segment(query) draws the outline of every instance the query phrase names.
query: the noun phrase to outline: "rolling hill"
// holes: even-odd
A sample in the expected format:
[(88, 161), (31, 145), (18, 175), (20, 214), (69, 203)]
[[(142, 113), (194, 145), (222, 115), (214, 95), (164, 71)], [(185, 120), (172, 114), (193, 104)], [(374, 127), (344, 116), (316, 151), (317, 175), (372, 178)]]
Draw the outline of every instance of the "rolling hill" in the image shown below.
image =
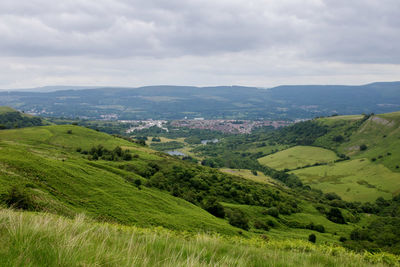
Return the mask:
[(134, 161), (138, 168), (147, 166), (147, 161), (157, 160), (162, 162), (163, 158), (153, 153), (149, 153), (148, 149), (140, 147), (122, 139), (77, 126), (70, 125), (66, 126), (46, 126), (42, 127), (0, 131), (0, 184), (0, 194), (5, 194), (12, 185), (19, 184), (33, 195), (35, 209), (57, 213), (67, 216), (72, 216), (77, 213), (83, 212), (102, 220), (140, 226), (160, 225), (169, 228), (192, 231), (213, 231), (229, 233), (233, 234), (236, 230), (225, 221), (217, 218), (200, 208), (188, 202), (157, 190), (145, 187), (137, 188), (133, 183), (133, 179), (145, 179), (137, 174), (120, 168), (113, 162), (98, 162), (83, 159), (81, 154), (76, 152), (76, 148), (89, 149), (100, 144), (106, 148), (112, 149), (116, 146), (121, 146), (129, 150), (138, 158)]
[(390, 112), (400, 109), (400, 82), (392, 82), (388, 83), (376, 83), (358, 86), (344, 86), (340, 85), (330, 86), (309, 85), (299, 86), (280, 86), (268, 89), (262, 89), (253, 87), (233, 86), (203, 87), (179, 86), (150, 86), (135, 88), (120, 88), (114, 87), (74, 90), (74, 87), (63, 87), (72, 89), (48, 92), (20, 91), (0, 91), (0, 105), (9, 105), (20, 110), (45, 116), (57, 117), (101, 119), (102, 117), (111, 115), (120, 119), (176, 119), (202, 117), (209, 119), (221, 118), (226, 119), (283, 119), (292, 120), (325, 116), (337, 113), (345, 114), (378, 113)]
[(31, 116), (31, 115), (21, 113), (13, 108), (0, 106), (0, 129), (22, 128), (24, 127), (37, 126), (44, 125), (46, 122), (40, 118)]
[(290, 148), (258, 159), (261, 164), (279, 170), (289, 169), (293, 169), (319, 164), (332, 162), (338, 158), (334, 152), (329, 150), (317, 147), (307, 146), (297, 146)]
[[(291, 170), (301, 168), (290, 173), (297, 175), (304, 183), (324, 192), (335, 192), (347, 201), (373, 201), (380, 196), (389, 199), (400, 193), (400, 112), (389, 113), (367, 116), (356, 115), (344, 116), (337, 116), (315, 119), (311, 123), (322, 126), (321, 135), (312, 140), (314, 147), (296, 146), (258, 159), (261, 163), (274, 168)], [(321, 166), (310, 166), (316, 163)], [(340, 159), (334, 154), (341, 155)]]

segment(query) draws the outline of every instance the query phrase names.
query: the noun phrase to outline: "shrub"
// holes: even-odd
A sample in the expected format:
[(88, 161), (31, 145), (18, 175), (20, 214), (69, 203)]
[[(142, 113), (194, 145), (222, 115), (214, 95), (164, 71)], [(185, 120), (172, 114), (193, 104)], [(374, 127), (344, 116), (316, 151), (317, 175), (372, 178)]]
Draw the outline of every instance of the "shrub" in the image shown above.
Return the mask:
[(308, 242), (309, 241), (313, 243), (316, 243), (316, 235), (314, 234), (310, 234), (308, 238)]
[(225, 211), (223, 206), (218, 202), (217, 203), (217, 198), (213, 197), (211, 197), (204, 201), (204, 203), (203, 208), (210, 213), (215, 216), (220, 218), (224, 218), (225, 216)]
[(328, 212), (326, 216), (330, 221), (340, 224), (345, 224), (345, 220), (340, 210), (341, 209), (335, 208), (331, 208), (329, 212)]
[(135, 178), (134, 183), (137, 188), (141, 188), (139, 187), (143, 184), (142, 183), (141, 179), (136, 179)]
[(122, 157), (124, 159), (122, 160), (128, 161), (132, 160), (132, 156), (129, 152), (125, 152)]
[(330, 192), (325, 194), (325, 198), (331, 201), (336, 199), (337, 200), (341, 200), (341, 197), (335, 193), (334, 192)]
[(21, 186), (17, 186), (15, 185), (10, 188), (6, 194), (1, 197), (2, 199), (8, 207), (13, 208), (25, 210), (35, 210), (35, 204), (33, 201), (31, 196), (27, 190)]
[(344, 137), (342, 135), (338, 135), (334, 137), (333, 136), (333, 141), (336, 142), (340, 142), (344, 141)]
[(326, 211), (325, 207), (321, 205), (317, 205), (316, 207), (315, 205), (316, 211), (317, 209), (320, 213), (325, 214), (326, 212)]
[(261, 229), (267, 231), (271, 230), (270, 229), (269, 225), (267, 223), (257, 220), (259, 221), (255, 221), (254, 223), (254, 227), (257, 229)]
[(233, 210), (228, 214), (229, 218), (229, 224), (231, 224), (231, 225), (245, 230), (249, 230), (249, 222), (242, 211), (238, 210)]
[(272, 227), (276, 226), (276, 223), (272, 220), (267, 220), (267, 222), (268, 226)]
[(325, 233), (325, 229), (323, 225), (315, 225), (314, 228), (314, 230), (321, 233)]
[(279, 217), (279, 212), (277, 208), (275, 207), (273, 207), (267, 210), (267, 214), (271, 216), (276, 217), (276, 218)]
[(362, 144), (361, 146), (360, 144), (360, 151), (364, 151), (368, 148), (366, 144)]

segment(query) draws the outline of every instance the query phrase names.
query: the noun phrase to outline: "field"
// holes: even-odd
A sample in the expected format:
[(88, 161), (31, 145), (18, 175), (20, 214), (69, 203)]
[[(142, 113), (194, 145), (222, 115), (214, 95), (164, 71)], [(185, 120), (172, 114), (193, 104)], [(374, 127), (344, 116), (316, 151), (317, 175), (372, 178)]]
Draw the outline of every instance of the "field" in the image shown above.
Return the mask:
[(381, 164), (373, 163), (368, 159), (362, 158), (353, 160), (347, 161), (321, 166), (312, 167), (293, 171), (293, 173), (299, 176), (303, 182), (310, 185), (314, 188), (320, 189), (324, 192), (334, 192), (341, 196), (344, 200), (353, 201), (374, 201), (381, 196), (387, 199), (392, 198), (393, 194), (400, 192), (400, 174), (392, 172)]
[(368, 253), (360, 254), (348, 251), (340, 247), (324, 245), (315, 245), (308, 242), (296, 240), (264, 240), (260, 238), (244, 239), (239, 237), (233, 238), (225, 238), (213, 235), (201, 234), (192, 234), (170, 231), (160, 228), (147, 229), (92, 222), (83, 215), (79, 215), (71, 220), (52, 215), (44, 214), (23, 213), (0, 209), (0, 262), (0, 266), (391, 266), (398, 265), (400, 259), (394, 255), (382, 253), (374, 255)]
[(294, 169), (318, 163), (326, 163), (334, 161), (337, 157), (335, 153), (329, 150), (321, 148), (308, 146), (296, 146), (291, 148), (263, 157), (257, 160), (261, 163), (260, 164), (280, 170), (289, 169)]
[(279, 183), (279, 182), (275, 180), (270, 177), (265, 175), (261, 172), (257, 170), (257, 175), (254, 175), (251, 170), (243, 169), (234, 169), (222, 168), (221, 171), (227, 173), (246, 179), (265, 184), (274, 185), (280, 184)]

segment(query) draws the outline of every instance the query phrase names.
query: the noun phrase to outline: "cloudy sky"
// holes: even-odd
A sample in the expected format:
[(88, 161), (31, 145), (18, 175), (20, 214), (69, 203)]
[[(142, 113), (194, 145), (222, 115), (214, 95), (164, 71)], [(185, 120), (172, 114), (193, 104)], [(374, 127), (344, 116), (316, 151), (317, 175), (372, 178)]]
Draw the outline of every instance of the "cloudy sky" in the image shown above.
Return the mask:
[(135, 86), (161, 84), (186, 85), (242, 85), (268, 87), (283, 84), (360, 84), (376, 81), (387, 81), (400, 80), (400, 0), (186, 0), (67, 0), (63, 1), (45, 0), (0, 0), (0, 88), (21, 88), (52, 85), (96, 85)]

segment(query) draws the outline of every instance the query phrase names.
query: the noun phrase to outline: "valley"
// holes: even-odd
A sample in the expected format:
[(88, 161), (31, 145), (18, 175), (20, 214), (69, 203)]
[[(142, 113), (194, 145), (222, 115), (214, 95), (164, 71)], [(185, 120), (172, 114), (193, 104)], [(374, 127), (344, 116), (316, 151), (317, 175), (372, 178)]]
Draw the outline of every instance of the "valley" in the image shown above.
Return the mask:
[[(290, 257), (298, 257), (295, 247), (309, 251), (302, 256), (301, 265), (307, 266), (308, 257), (338, 247), (357, 258), (364, 249), (377, 256), (380, 249), (397, 255), (399, 242), (395, 237), (389, 244), (382, 243), (386, 235), (397, 231), (400, 172), (396, 166), (399, 155), (395, 147), (384, 144), (397, 145), (400, 113), (378, 115), (340, 116), (317, 118), (280, 128), (262, 127), (246, 134), (229, 134), (225, 132), (176, 126), (167, 122), (168, 131), (155, 127), (139, 129), (123, 136), (125, 129), (114, 122), (92, 122), (76, 120), (42, 120), (43, 127), (19, 124), (20, 129), (0, 130), (0, 201), (4, 214), (11, 207), (27, 212), (48, 213), (67, 218), (66, 225), (83, 214), (88, 218), (82, 226), (94, 229), (92, 223), (104, 224), (108, 231), (114, 231), (112, 227), (123, 227), (129, 231), (160, 231), (159, 242), (171, 234), (177, 235), (176, 244), (183, 249), (186, 245), (181, 243), (180, 234), (187, 233), (197, 241), (201, 236), (223, 247), (228, 240), (243, 240), (238, 243), (255, 242), (253, 253), (261, 247), (274, 250), (279, 255), (286, 255), (282, 262), (291, 263)], [(361, 264), (377, 264), (400, 263), (394, 254), (383, 261), (372, 258), (358, 258)], [(39, 215), (24, 215), (29, 220), (39, 220)], [(307, 242), (311, 235), (316, 236), (315, 245)], [(166, 151), (180, 151), (176, 156), (167, 155)], [(99, 126), (106, 131), (117, 131), (114, 135), (101, 132)], [(368, 229), (368, 240), (361, 233), (362, 229)], [(334, 260), (328, 256), (319, 263)], [(57, 217), (48, 217), (49, 220), (62, 220)], [(231, 259), (239, 262), (245, 256)], [(200, 259), (211, 265), (212, 260)], [(281, 250), (281, 246), (294, 248)], [(18, 216), (14, 211), (10, 216)], [(7, 235), (3, 238), (14, 238)]]

